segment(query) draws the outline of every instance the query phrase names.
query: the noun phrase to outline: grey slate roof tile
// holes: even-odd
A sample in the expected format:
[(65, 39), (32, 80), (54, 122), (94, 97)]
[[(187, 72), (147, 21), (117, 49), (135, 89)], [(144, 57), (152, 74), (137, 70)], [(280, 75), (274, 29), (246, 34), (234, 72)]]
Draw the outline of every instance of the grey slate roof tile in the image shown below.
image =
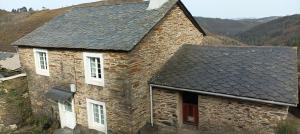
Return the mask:
[(6, 60), (8, 58), (12, 58), (15, 54), (16, 53), (6, 52), (0, 52), (0, 60)]
[(201, 91), (235, 96), (262, 100), (278, 102), (290, 104), (298, 104), (298, 89), (297, 66), (297, 53), (296, 49), (288, 47), (215, 47), (192, 45), (183, 45), (150, 81), (151, 84)]
[(86, 49), (109, 50), (131, 51), (144, 36), (154, 27), (177, 2), (177, 0), (170, 0), (159, 9), (150, 10), (146, 10), (148, 6), (148, 2), (142, 2), (111, 5), (84, 7), (77, 7), (65, 14), (55, 18), (46, 24), (30, 33), (12, 44), (19, 46), (27, 46), (51, 48), (75, 48)]

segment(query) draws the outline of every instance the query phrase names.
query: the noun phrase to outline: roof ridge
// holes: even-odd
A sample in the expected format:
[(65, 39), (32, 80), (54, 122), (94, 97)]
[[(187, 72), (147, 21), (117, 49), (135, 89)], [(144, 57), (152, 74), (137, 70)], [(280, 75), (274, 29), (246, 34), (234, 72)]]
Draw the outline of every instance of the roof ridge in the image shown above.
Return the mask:
[[(75, 9), (88, 8), (95, 8), (99, 7), (112, 6), (126, 5), (129, 4), (141, 4), (148, 3), (148, 1), (135, 1), (129, 2), (131, 1), (123, 2), (114, 3), (110, 3), (107, 1), (101, 1), (97, 2), (94, 2), (98, 4), (96, 5), (81, 5), (72, 7), (71, 9)], [(102, 4), (99, 4), (100, 3)]]

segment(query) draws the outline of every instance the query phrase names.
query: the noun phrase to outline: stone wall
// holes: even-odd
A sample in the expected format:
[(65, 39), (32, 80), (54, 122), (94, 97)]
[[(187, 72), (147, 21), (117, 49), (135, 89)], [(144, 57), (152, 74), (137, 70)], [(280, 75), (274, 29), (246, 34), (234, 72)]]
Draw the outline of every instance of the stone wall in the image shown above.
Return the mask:
[(33, 54), (33, 49), (22, 47), (19, 51), (22, 66), (24, 67), (28, 75), (28, 85), (33, 112), (35, 116), (41, 116), (46, 115), (58, 120), (57, 107), (57, 103), (50, 101), (45, 98), (45, 94), (51, 87), (61, 85), (66, 85), (73, 83), (76, 85), (77, 89), (74, 99), (77, 123), (84, 127), (88, 126), (86, 106), (86, 98), (87, 98), (106, 103), (107, 119), (109, 131), (114, 131), (120, 133), (125, 133), (129, 131), (130, 127), (128, 122), (130, 122), (130, 91), (128, 90), (127, 61), (125, 53), (113, 53), (97, 52), (99, 53), (103, 53), (104, 63), (104, 72), (105, 80), (104, 87), (89, 85), (85, 83), (84, 74), (83, 51), (48, 49), (49, 70), (50, 76), (42, 76), (35, 73), (34, 59)]
[(183, 44), (201, 44), (203, 37), (202, 33), (200, 33), (185, 15), (181, 9), (176, 5), (159, 24), (152, 30), (130, 54), (130, 77), (132, 85), (133, 102), (132, 106), (133, 110), (133, 131), (136, 132), (140, 128), (150, 121), (150, 114), (149, 91), (149, 80), (164, 64)]
[(250, 130), (263, 133), (272, 133), (278, 122), (287, 118), (288, 110), (288, 106), (282, 106), (266, 104), (255, 102), (251, 102), (239, 100), (231, 99), (220, 97), (216, 97), (201, 95), (200, 94), (198, 98), (199, 116), (199, 128), (206, 129), (215, 129), (229, 126), (234, 128), (234, 129), (239, 131), (246, 130)]
[[(215, 96), (201, 95), (199, 93), (198, 98), (199, 122), (198, 129), (201, 131), (210, 131), (221, 132), (225, 130), (237, 132), (243, 132), (247, 131), (261, 133), (273, 133), (274, 129), (279, 121), (283, 120), (287, 118), (288, 110), (288, 106), (283, 106), (267, 104), (256, 102), (245, 101), (234, 99), (219, 97)], [(172, 90), (162, 89), (154, 87), (153, 90), (153, 114), (154, 124), (164, 127), (182, 128), (182, 109), (181, 92)]]
[(78, 72), (76, 74), (78, 78), (76, 83), (79, 89), (75, 96), (75, 106), (77, 117), (77, 123), (87, 127), (88, 124), (87, 119), (86, 102), (86, 98), (102, 102), (105, 102), (106, 108), (106, 113), (109, 132), (126, 133), (130, 132), (130, 123), (131, 117), (130, 108), (131, 104), (130, 95), (129, 85), (127, 71), (127, 55), (124, 53), (106, 53), (103, 55), (104, 61), (104, 87), (102, 87), (85, 84), (84, 77), (83, 66), (78, 65), (84, 65), (82, 61), (78, 59), (76, 67)]
[(181, 105), (180, 101), (181, 97), (180, 98), (180, 93), (176, 91), (154, 88), (153, 91), (153, 110), (154, 124), (165, 127), (173, 127), (177, 128), (179, 127), (180, 109), (180, 105)]
[(4, 81), (0, 81), (0, 131), (1, 133), (1, 129), (16, 129), (16, 126), (23, 122), (30, 114), (31, 112), (30, 105), (30, 101), (28, 96), (27, 81), (26, 76), (22, 76)]

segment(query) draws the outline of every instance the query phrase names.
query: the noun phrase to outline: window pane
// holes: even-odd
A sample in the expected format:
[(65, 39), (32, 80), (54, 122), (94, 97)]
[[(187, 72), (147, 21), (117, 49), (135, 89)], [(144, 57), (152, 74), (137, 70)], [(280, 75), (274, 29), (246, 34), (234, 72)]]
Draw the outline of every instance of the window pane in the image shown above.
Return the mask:
[(91, 77), (96, 78), (96, 68), (91, 68)]
[(38, 52), (39, 59), (40, 65), (41, 70), (42, 69), (46, 69), (45, 64), (45, 60), (46, 54), (43, 52)]
[(40, 61), (40, 67), (41, 69), (45, 69), (44, 62), (42, 61)]
[(103, 106), (101, 104), (100, 108), (101, 122), (101, 124), (105, 125), (104, 124), (104, 117)]
[(97, 64), (98, 74), (98, 78), (101, 78), (101, 67), (100, 58), (97, 58)]
[(93, 106), (94, 120), (94, 122), (99, 123), (100, 122), (99, 117), (99, 106), (95, 104), (92, 104)]
[(46, 57), (47, 59), (46, 55), (47, 56), (45, 52), (44, 55), (44, 64), (45, 62), (44, 66), (45, 64), (45, 69), (47, 69), (47, 61)]
[(92, 57), (89, 57), (90, 63), (90, 65), (91, 77), (96, 78), (97, 77), (96, 74), (97, 69), (96, 68), (96, 59)]
[(90, 70), (90, 76), (94, 78), (102, 78), (101, 73), (101, 65), (100, 58), (91, 57), (87, 57), (89, 58)]
[(72, 107), (71, 100), (69, 100), (65, 102), (64, 105), (66, 111), (72, 112)]

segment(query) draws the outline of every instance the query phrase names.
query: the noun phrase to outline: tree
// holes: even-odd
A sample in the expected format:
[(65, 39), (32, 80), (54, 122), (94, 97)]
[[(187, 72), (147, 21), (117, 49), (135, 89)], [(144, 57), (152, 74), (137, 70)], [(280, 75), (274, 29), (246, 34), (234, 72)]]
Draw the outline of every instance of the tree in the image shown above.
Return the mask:
[(28, 8), (30, 9), (27, 11), (32, 12), (34, 11), (33, 8)]
[(10, 12), (15, 13), (18, 11), (16, 9), (11, 9), (13, 10)]
[(27, 8), (26, 7), (22, 7), (21, 9), (20, 7), (20, 12), (27, 12)]

